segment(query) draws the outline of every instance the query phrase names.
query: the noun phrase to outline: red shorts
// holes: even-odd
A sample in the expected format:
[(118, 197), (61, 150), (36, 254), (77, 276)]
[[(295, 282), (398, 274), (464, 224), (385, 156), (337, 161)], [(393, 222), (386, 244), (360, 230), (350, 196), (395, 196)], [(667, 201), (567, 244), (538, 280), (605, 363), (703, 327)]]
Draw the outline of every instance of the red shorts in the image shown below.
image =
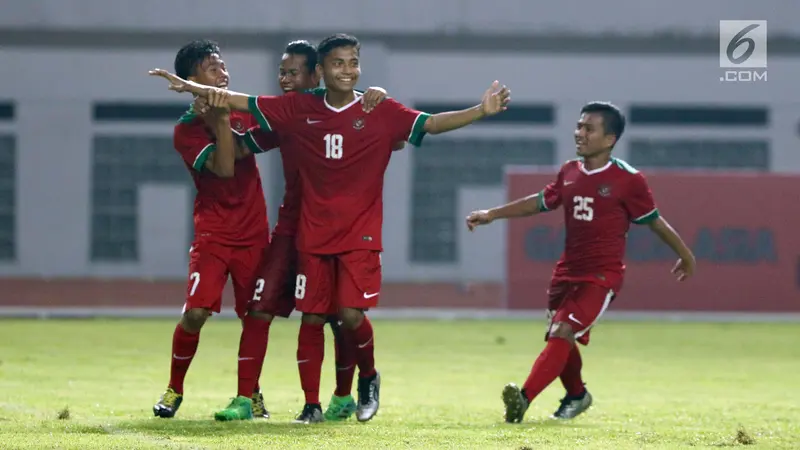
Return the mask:
[(615, 290), (590, 282), (580, 282), (553, 280), (548, 290), (548, 327), (545, 336), (546, 341), (554, 323), (561, 322), (568, 323), (572, 328), (577, 341), (585, 346), (589, 344), (590, 330), (607, 308), (615, 296)]
[(239, 317), (243, 317), (247, 310), (248, 303), (252, 297), (254, 284), (258, 276), (265, 251), (270, 244), (266, 238), (262, 245), (258, 245), (243, 247), (228, 246), (212, 242), (197, 240), (193, 243), (190, 251), (189, 274), (187, 289), (187, 294), (184, 311), (197, 308), (208, 309), (217, 313), (221, 312), (222, 298), (222, 293), (229, 276), (232, 278), (235, 298), (235, 312)]
[(299, 311), (312, 314), (333, 314), (341, 308), (369, 309), (378, 305), (382, 274), (380, 252), (371, 250), (357, 250), (335, 255), (317, 255), (299, 252), (298, 263), (298, 272), (295, 289), (296, 306)]
[(295, 291), (297, 254), (294, 236), (274, 235), (265, 256), (260, 276), (256, 281), (254, 291), (251, 298), (249, 309), (258, 312), (262, 312), (281, 317), (289, 317), (295, 307)]

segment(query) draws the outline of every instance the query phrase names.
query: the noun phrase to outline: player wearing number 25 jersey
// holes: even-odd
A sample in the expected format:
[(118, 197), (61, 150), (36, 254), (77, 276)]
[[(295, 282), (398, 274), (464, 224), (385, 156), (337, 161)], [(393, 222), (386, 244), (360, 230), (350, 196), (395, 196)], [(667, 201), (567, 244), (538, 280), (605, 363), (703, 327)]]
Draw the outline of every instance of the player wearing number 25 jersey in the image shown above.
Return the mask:
[(627, 233), (630, 223), (647, 224), (657, 219), (660, 215), (644, 176), (622, 160), (613, 158), (602, 167), (592, 170), (587, 170), (582, 160), (573, 160), (564, 164), (558, 174), (556, 181), (546, 186), (538, 195), (539, 209), (544, 212), (563, 207), (566, 232), (565, 250), (554, 271), (552, 289), (557, 290), (562, 283), (586, 282), (596, 284), (616, 293), (621, 287), (625, 266), (623, 262)]
[(500, 207), (471, 213), (466, 220), (470, 229), (497, 219), (527, 216), (562, 208), (566, 231), (565, 249), (555, 268), (548, 292), (548, 329), (545, 337), (547, 344), (534, 365), (522, 389), (512, 383), (505, 387), (502, 394), (506, 409), (506, 422), (521, 422), (530, 402), (558, 377), (568, 392), (553, 417), (561, 419), (571, 419), (588, 409), (593, 400), (585, 387), (581, 377), (582, 359), (575, 342), (588, 345), (589, 331), (621, 289), (625, 267), (623, 262), (627, 233), (631, 224), (646, 224), (681, 257), (673, 270), (680, 280), (692, 274), (694, 267), (694, 257), (678, 235), (660, 215), (644, 176), (624, 161), (611, 157), (611, 152), (624, 130), (624, 118), (616, 107), (607, 103), (591, 103), (583, 107), (575, 132), (577, 152), (581, 159), (570, 161), (563, 165), (555, 180), (538, 193)]

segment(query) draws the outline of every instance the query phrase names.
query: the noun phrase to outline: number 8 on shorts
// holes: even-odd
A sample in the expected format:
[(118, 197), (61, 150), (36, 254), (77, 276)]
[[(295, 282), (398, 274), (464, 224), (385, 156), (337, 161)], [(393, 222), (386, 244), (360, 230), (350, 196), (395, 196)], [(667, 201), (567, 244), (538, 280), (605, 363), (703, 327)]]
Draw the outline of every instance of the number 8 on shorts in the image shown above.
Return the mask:
[(302, 274), (298, 274), (296, 278), (295, 295), (296, 300), (301, 300), (305, 297), (306, 291), (306, 286), (307, 280), (306, 276)]

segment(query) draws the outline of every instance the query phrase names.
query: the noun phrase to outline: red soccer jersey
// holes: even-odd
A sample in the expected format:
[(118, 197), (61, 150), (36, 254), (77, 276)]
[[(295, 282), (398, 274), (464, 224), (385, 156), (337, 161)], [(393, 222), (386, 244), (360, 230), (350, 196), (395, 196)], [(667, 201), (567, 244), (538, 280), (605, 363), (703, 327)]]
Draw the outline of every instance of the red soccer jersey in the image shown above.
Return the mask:
[[(205, 169), (204, 165), (210, 154), (215, 151), (215, 137), (202, 119), (190, 110), (180, 120), (174, 130), (174, 146), (183, 159), (192, 176), (197, 191), (194, 204), (194, 217), (195, 237), (209, 240), (226, 245), (241, 246), (253, 245), (268, 236), (269, 229), (264, 195), (258, 170), (253, 153), (235, 162), (235, 175), (231, 178), (221, 178)], [(249, 128), (256, 124), (251, 114), (232, 112), (231, 119), (232, 132), (240, 136)]]
[(326, 102), (324, 88), (300, 93), (291, 93), (277, 97), (251, 97), (250, 110), (264, 130), (276, 129), (283, 136), (292, 140), (288, 149), (300, 172), (301, 210), (297, 246), (300, 251), (317, 254), (336, 254), (359, 249), (382, 251), (383, 188), (384, 176), (395, 142), (406, 140), (414, 145), (420, 145), (424, 134), (424, 125), (428, 114), (407, 108), (393, 99), (385, 99), (368, 115), (363, 112), (359, 95), (351, 104), (336, 109)]
[(539, 194), (539, 207), (541, 211), (551, 211), (563, 205), (566, 231), (566, 240), (564, 252), (554, 271), (554, 278), (594, 281), (618, 290), (625, 268), (623, 261), (627, 234), (630, 223), (643, 224), (651, 222), (660, 216), (644, 176), (624, 161), (613, 158), (606, 166), (592, 171), (586, 170), (580, 160), (570, 161), (564, 164), (558, 174), (556, 181), (546, 186)]
[(279, 141), (285, 185), (283, 201), (279, 209), (278, 221), (273, 234), (294, 237), (297, 233), (301, 204), (301, 192), (299, 168), (293, 158), (296, 152), (291, 150), (292, 142), (290, 135), (280, 139), (275, 131), (265, 131), (259, 127), (255, 127), (247, 132), (246, 142), (254, 152), (261, 152), (269, 150), (271, 145)]

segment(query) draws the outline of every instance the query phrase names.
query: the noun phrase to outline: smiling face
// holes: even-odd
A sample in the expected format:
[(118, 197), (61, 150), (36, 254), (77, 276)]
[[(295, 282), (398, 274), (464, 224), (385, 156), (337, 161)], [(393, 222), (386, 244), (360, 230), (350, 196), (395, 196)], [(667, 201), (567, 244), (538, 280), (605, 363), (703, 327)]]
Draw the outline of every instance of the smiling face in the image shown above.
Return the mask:
[(224, 88), (228, 88), (230, 77), (224, 62), (218, 53), (213, 53), (205, 58), (201, 63), (197, 65), (192, 76), (189, 77), (189, 80), (208, 86), (214, 86)]
[(297, 54), (285, 53), (282, 57), (281, 63), (279, 67), (278, 81), (282, 91), (286, 93), (298, 90), (312, 89), (318, 86), (319, 82), (318, 76), (316, 70), (310, 71), (308, 65), (307, 56), (302, 54)]
[(355, 46), (340, 46), (332, 49), (324, 58), (322, 62), (322, 69), (325, 86), (328, 90), (335, 92), (350, 92), (355, 88), (361, 73), (359, 57), (359, 49)]
[(603, 115), (598, 113), (582, 113), (574, 131), (577, 155), (583, 157), (591, 157), (612, 149), (617, 137), (613, 134), (607, 134), (604, 123)]

